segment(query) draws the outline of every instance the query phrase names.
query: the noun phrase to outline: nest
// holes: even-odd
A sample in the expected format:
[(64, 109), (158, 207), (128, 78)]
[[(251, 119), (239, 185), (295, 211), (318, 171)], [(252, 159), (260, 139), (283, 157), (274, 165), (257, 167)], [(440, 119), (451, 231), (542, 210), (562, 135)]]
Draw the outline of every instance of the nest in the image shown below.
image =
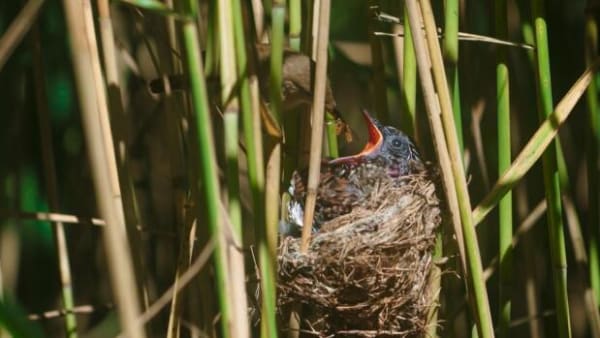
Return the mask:
[(435, 231), (441, 221), (440, 202), (436, 195), (434, 184), (427, 172), (403, 177), (401, 183), (388, 181), (381, 182), (364, 205), (323, 225), (318, 233), (313, 234), (308, 252), (304, 255), (300, 251), (300, 239), (291, 237), (284, 238), (279, 246), (278, 265), (278, 302), (282, 323), (286, 323), (292, 308), (301, 309), (303, 335), (325, 337), (329, 336), (374, 337), (386, 336), (403, 337), (423, 337), (429, 324), (427, 319), (431, 309), (437, 306), (433, 294), (439, 290), (429, 290), (429, 277), (433, 266), (432, 255), (435, 242)]

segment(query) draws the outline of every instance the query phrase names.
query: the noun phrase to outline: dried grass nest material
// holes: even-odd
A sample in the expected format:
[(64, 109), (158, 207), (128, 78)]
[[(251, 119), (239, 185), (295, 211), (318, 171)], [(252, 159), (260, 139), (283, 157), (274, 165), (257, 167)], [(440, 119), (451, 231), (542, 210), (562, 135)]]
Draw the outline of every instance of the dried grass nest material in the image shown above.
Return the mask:
[(428, 287), (433, 264), (432, 259), (436, 230), (441, 221), (440, 202), (436, 194), (435, 186), (427, 172), (403, 177), (401, 184), (385, 181), (375, 188), (366, 204), (323, 225), (320, 231), (313, 235), (307, 254), (299, 253), (300, 238), (287, 237), (281, 241), (278, 254), (278, 305), (284, 331), (293, 304), (302, 304), (302, 336), (389, 337), (423, 337), (428, 326), (427, 319), (431, 309), (437, 305), (432, 294), (439, 290), (431, 291)]

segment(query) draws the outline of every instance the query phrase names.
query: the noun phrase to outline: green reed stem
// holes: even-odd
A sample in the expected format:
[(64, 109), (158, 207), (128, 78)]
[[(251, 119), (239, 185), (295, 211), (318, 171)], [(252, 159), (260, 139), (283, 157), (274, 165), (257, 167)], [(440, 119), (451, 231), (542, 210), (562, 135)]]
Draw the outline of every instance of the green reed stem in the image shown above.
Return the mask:
[[(498, 336), (502, 338), (508, 337), (511, 318), (512, 271), (512, 248), (513, 226), (512, 193), (510, 190), (501, 200), (499, 204), (499, 277), (499, 291)], [(499, 48), (497, 55), (496, 80), (498, 132), (498, 172), (503, 173), (511, 164), (510, 108), (510, 88), (509, 73), (505, 48)], [(505, 0), (495, 2), (496, 26), (496, 36), (501, 39), (506, 39), (508, 35), (507, 20), (507, 4)]]
[[(402, 128), (407, 134), (411, 135), (418, 140), (416, 116), (416, 104), (417, 82), (417, 66), (413, 41), (413, 36), (410, 25), (404, 24), (404, 31), (405, 34), (403, 44), (403, 75), (402, 98), (402, 104), (404, 112), (402, 123)], [(404, 14), (404, 22), (408, 23), (408, 12), (405, 7)]]
[[(553, 279), (558, 326), (558, 336), (564, 338), (571, 337), (570, 317), (568, 303), (566, 253), (562, 212), (562, 205), (560, 189), (560, 179), (557, 164), (557, 143), (555, 140), (543, 156), (543, 162), (544, 180), (547, 204), (548, 224), (550, 247), (550, 253), (553, 269)], [(553, 105), (549, 56), (546, 24), (543, 14), (543, 5), (541, 0), (532, 1), (532, 12), (533, 16), (536, 46), (537, 83), (539, 107), (541, 111), (541, 117), (547, 118), (552, 113)]]
[(289, 0), (289, 42), (290, 48), (296, 51), (300, 51), (301, 43), (302, 21), (302, 7), (301, 0)]
[(326, 132), (328, 149), (328, 153), (329, 157), (335, 158), (339, 157), (338, 143), (337, 138), (337, 132), (336, 119), (330, 112), (326, 112), (326, 117), (325, 115), (326, 123)]
[[(600, 189), (598, 177), (600, 174), (600, 169), (597, 164), (600, 141), (600, 113), (597, 96), (598, 92), (598, 88), (596, 82), (592, 81), (587, 91), (587, 99), (589, 127), (586, 131), (586, 142), (588, 189), (589, 206), (587, 218), (588, 226), (588, 235), (589, 279), (597, 302), (600, 302), (600, 257), (598, 240), (600, 235), (598, 225), (600, 223), (599, 210), (594, 206), (598, 206)], [(585, 38), (586, 56), (586, 64), (590, 65), (593, 60), (597, 55), (597, 50), (598, 28), (595, 18), (589, 12), (586, 16)]]
[(482, 222), (485, 217), (499, 202), (501, 198), (517, 184), (542, 155), (557, 134), (559, 129), (566, 120), (592, 80), (594, 74), (600, 65), (600, 58), (595, 58), (593, 62), (578, 79), (557, 105), (551, 115), (545, 118), (532, 137), (514, 160), (511, 165), (501, 176), (490, 191), (477, 206), (473, 211), (473, 223), (475, 226)]
[[(277, 337), (276, 310), (276, 264), (275, 260), (276, 254), (277, 229), (279, 220), (280, 190), (281, 178), (281, 140), (277, 140), (270, 155), (267, 164), (265, 205), (266, 209), (265, 225), (259, 228), (259, 262), (261, 269), (262, 314), (261, 323), (261, 337)], [(284, 35), (284, 25), (286, 10), (285, 1), (276, 0), (272, 2), (271, 13), (271, 42), (270, 77), (269, 81), (270, 87), (270, 114), (281, 129), (282, 123), (282, 98), (281, 94)]]
[(240, 0), (236, 0), (232, 2), (234, 27), (235, 49), (240, 85), (240, 101), (245, 144), (246, 148), (246, 155), (248, 167), (248, 174), (252, 196), (252, 202), (254, 206), (254, 223), (256, 227), (263, 226), (264, 222), (264, 173), (263, 164), (259, 159), (263, 158), (261, 145), (257, 143), (256, 138), (261, 136), (261, 129), (256, 130), (254, 122), (254, 115), (260, 113), (253, 111), (250, 86), (248, 76), (248, 59), (246, 51), (246, 46), (243, 20)]
[(461, 154), (464, 152), (464, 147), (461, 105), (459, 76), (458, 65), (459, 49), (458, 38), (459, 16), (459, 0), (447, 0), (445, 3), (444, 12), (445, 20), (443, 46), (444, 57), (446, 61), (446, 70), (448, 73), (449, 85), (452, 97), (452, 104), (457, 135)]
[(217, 10), (217, 6), (215, 1), (211, 1), (213, 2), (208, 7), (208, 11), (206, 27), (207, 27), (206, 34), (205, 59), (204, 60), (204, 74), (208, 77), (213, 76), (217, 72), (218, 64), (218, 57), (219, 53), (218, 42), (218, 33)]
[[(224, 240), (220, 210), (220, 197), (214, 145), (206, 86), (196, 24), (192, 21), (184, 21), (182, 27), (185, 50), (184, 58), (189, 71), (190, 81), (190, 90), (192, 98), (192, 108), (196, 117), (197, 135), (197, 143), (199, 155), (200, 177), (199, 187), (204, 195), (202, 200), (206, 202), (205, 209), (207, 217), (206, 222), (215, 241), (215, 250), (214, 254), (216, 282), (221, 318), (222, 337), (231, 337), (231, 310), (229, 300), (229, 287), (228, 278), (229, 270), (227, 256), (227, 249), (224, 244)], [(189, 0), (187, 4), (191, 14), (195, 17), (196, 14), (194, 0)]]

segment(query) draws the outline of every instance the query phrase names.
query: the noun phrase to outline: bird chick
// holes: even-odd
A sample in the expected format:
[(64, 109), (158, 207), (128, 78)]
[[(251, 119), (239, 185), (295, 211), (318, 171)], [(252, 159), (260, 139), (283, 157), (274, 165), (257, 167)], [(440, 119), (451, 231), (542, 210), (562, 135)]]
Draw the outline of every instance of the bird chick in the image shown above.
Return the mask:
[[(313, 230), (318, 230), (323, 223), (342, 215), (349, 213), (367, 200), (373, 190), (381, 181), (390, 179), (400, 182), (400, 177), (422, 171), (423, 163), (416, 147), (408, 136), (394, 127), (384, 125), (369, 115), (368, 111), (363, 111), (369, 134), (369, 139), (363, 150), (355, 155), (329, 160), (324, 160), (321, 164), (320, 177), (313, 223)], [(303, 224), (304, 206), (307, 190), (308, 169), (304, 169), (293, 173), (289, 190), (291, 197), (288, 207), (288, 219), (280, 224), (280, 232), (285, 235), (298, 235)]]

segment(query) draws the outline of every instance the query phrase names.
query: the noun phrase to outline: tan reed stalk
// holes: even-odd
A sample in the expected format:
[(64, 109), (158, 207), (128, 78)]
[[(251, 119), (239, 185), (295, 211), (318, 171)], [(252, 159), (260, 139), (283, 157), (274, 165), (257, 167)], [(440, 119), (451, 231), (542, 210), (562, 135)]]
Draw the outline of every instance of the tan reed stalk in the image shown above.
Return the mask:
[[(459, 241), (459, 249), (466, 260), (467, 267), (463, 265), (463, 271), (468, 271), (469, 290), (473, 292), (479, 335), (483, 337), (494, 337), (493, 328), (485, 286), (481, 278), (482, 267), (480, 260), (478, 246), (474, 230), (471, 226), (471, 215), (465, 208), (470, 209), (470, 204), (458, 144), (452, 111), (452, 106), (445, 76), (439, 43), (431, 9), (428, 1), (421, 1), (422, 15), (415, 0), (406, 1), (416, 51), (420, 78), (427, 104), (430, 127), (435, 138), (434, 142), (443, 177), (445, 190), (451, 213), (455, 217), (460, 216), (460, 220), (453, 219), (455, 230), (460, 229), (456, 234)], [(428, 70), (432, 67), (438, 94), (440, 99), (439, 104), (441, 108), (441, 120), (436, 100), (432, 77)], [(424, 20), (429, 48), (428, 53), (420, 25), (420, 17)], [(460, 239), (464, 239), (464, 251), (461, 250)]]
[(132, 260), (125, 233), (125, 227), (114, 152), (112, 143), (104, 83), (102, 77), (90, 1), (84, 0), (63, 0), (71, 45), (71, 50), (84, 128), (99, 211), (106, 224), (103, 239), (108, 262), (114, 298), (122, 327), (127, 336), (132, 338), (145, 337), (143, 327), (137, 324), (136, 320), (140, 312), (138, 294), (130, 291), (136, 289)]
[(25, 35), (36, 20), (40, 9), (44, 3), (44, 0), (29, 0), (18, 15), (13, 21), (0, 38), (0, 70), (1, 70), (14, 50), (22, 40)]
[(407, 14), (413, 34), (413, 39), (417, 62), (417, 68), (421, 83), (428, 118), (433, 139), (434, 146), (439, 165), (441, 169), (441, 175), (443, 182), (444, 191), (451, 217), (454, 230), (456, 234), (463, 271), (466, 271), (466, 262), (465, 257), (461, 223), (458, 211), (458, 203), (455, 192), (455, 184), (452, 178), (451, 166), (440, 117), (439, 105), (436, 101), (436, 96), (429, 70), (431, 66), (425, 45), (422, 29), (416, 29), (421, 27), (420, 11), (416, 0), (406, 0), (406, 6)]
[(241, 250), (243, 246), (242, 217), (239, 183), (238, 156), (239, 128), (239, 101), (232, 91), (239, 79), (237, 68), (234, 32), (234, 27), (232, 1), (226, 0), (219, 0), (218, 8), (219, 36), (220, 55), (221, 101), (223, 109), (226, 165), (227, 205), (228, 217), (230, 222), (224, 225), (230, 227), (226, 232), (232, 236), (227, 244), (230, 273), (230, 286), (231, 292), (229, 296), (232, 300), (232, 320), (231, 333), (233, 337), (246, 338), (250, 336), (250, 330), (248, 320), (248, 308), (245, 281), (244, 254)]
[(119, 146), (114, 151), (121, 156), (117, 157), (118, 172), (120, 186), (124, 188), (122, 198), (126, 230), (131, 250), (132, 260), (135, 273), (138, 294), (144, 307), (149, 303), (148, 292), (145, 282), (146, 272), (140, 244), (139, 229), (139, 217), (133, 185), (130, 174), (126, 137), (125, 116), (122, 99), (116, 56), (116, 51), (109, 5), (107, 0), (98, 0), (99, 29), (102, 47), (102, 56), (106, 78), (108, 103), (112, 123), (111, 127), (114, 132), (112, 134)]
[(301, 247), (301, 251), (306, 253), (310, 241), (314, 212), (316, 201), (316, 193), (319, 182), (324, 118), (325, 93), (327, 82), (327, 49), (329, 40), (330, 0), (321, 0), (319, 10), (320, 11), (317, 38), (316, 69), (315, 76), (315, 86), (313, 99), (311, 120), (312, 124), (308, 179), (307, 188), (307, 194), (304, 212)]
[(434, 79), (441, 109), (441, 116), (451, 161), (453, 177), (456, 183), (456, 191), (463, 232), (465, 248), (469, 274), (469, 285), (472, 289), (472, 293), (479, 333), (480, 337), (493, 337), (494, 333), (486, 287), (481, 277), (483, 271), (476, 232), (472, 224), (471, 205), (463, 165), (459, 139), (457, 133), (451, 98), (445, 73), (442, 56), (432, 9), (429, 0), (420, 0), (421, 7), (430, 55)]

